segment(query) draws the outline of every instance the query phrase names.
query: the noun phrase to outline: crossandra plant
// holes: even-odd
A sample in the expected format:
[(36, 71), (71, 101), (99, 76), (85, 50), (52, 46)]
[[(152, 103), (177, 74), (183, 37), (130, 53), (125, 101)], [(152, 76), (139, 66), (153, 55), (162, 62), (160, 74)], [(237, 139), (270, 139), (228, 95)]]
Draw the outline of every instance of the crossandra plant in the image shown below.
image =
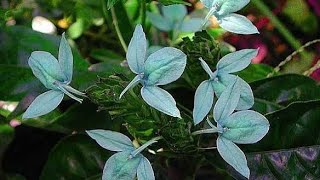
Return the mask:
[[(245, 69), (257, 55), (258, 49), (245, 49), (227, 54), (218, 61), (214, 73), (203, 57), (199, 57), (198, 66), (203, 68), (210, 78), (202, 82), (195, 91), (193, 112), (173, 98), (178, 95), (173, 90), (175, 86), (185, 82), (184, 70), (188, 64), (188, 58), (186, 53), (176, 47), (164, 47), (150, 54), (147, 53), (148, 42), (142, 25), (138, 24), (135, 28), (126, 53), (126, 65), (134, 75), (132, 82), (126, 82), (126, 87), (122, 84), (124, 77), (118, 74), (108, 77), (103, 89), (97, 85), (87, 89), (88, 98), (107, 111), (109, 116), (114, 120), (124, 120), (126, 131), (122, 132), (123, 128), (87, 130), (86, 133), (102, 147), (107, 150), (117, 152), (106, 161), (102, 174), (102, 180), (120, 179), (125, 180), (148, 180), (157, 179), (153, 169), (157, 170), (147, 158), (155, 160), (159, 157), (184, 157), (195, 152), (194, 157), (201, 160), (209, 149), (202, 149), (201, 139), (207, 134), (217, 133), (216, 145), (214, 147), (225, 161), (245, 178), (250, 178), (250, 171), (247, 164), (246, 156), (236, 144), (252, 144), (257, 142), (265, 136), (269, 129), (269, 122), (263, 115), (250, 109), (254, 104), (254, 97), (250, 85), (238, 76), (234, 74)], [(29, 60), (29, 65), (35, 75), (49, 91), (37, 97), (28, 108), (23, 116), (25, 118), (34, 118), (49, 113), (61, 103), (65, 94), (78, 102), (83, 100), (74, 95), (85, 96), (85, 94), (69, 86), (73, 72), (73, 58), (71, 49), (63, 33), (60, 45), (58, 61), (48, 52), (33, 52)], [(185, 31), (194, 32), (204, 30), (211, 16), (216, 16), (221, 27), (227, 31), (240, 34), (253, 34), (259, 32), (246, 17), (233, 13), (238, 11), (248, 4), (250, 0), (200, 0), (209, 11), (205, 18), (199, 19), (188, 18), (186, 7), (181, 5), (162, 6), (162, 15), (148, 12), (148, 16), (152, 24), (163, 31)], [(148, 130), (138, 134), (139, 130), (148, 125)], [(216, 125), (211, 122), (212, 116)], [(126, 136), (131, 135), (133, 140)], [(192, 75), (187, 77), (192, 79)], [(136, 91), (140, 88), (140, 93)], [(175, 148), (180, 148), (178, 152)]]

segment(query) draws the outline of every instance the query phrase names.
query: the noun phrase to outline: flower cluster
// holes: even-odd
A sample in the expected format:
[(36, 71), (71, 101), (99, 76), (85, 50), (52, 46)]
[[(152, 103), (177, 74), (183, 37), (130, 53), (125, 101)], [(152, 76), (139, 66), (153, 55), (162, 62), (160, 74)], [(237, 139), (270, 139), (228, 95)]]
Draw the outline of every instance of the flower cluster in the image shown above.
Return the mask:
[[(217, 144), (217, 149), (223, 159), (242, 175), (249, 179), (250, 174), (245, 155), (236, 144), (248, 144), (255, 143), (263, 138), (269, 130), (269, 121), (262, 115), (249, 109), (253, 106), (254, 102), (253, 94), (249, 84), (237, 76), (232, 74), (246, 68), (259, 51), (255, 49), (245, 49), (224, 56), (218, 63), (213, 73), (208, 64), (201, 57), (199, 63), (211, 78), (200, 84), (196, 91), (194, 103), (193, 115), (194, 125), (197, 125), (205, 119), (213, 106), (213, 115), (216, 125), (206, 118), (210, 128), (196, 131), (191, 134), (198, 135), (206, 133), (218, 133)], [(171, 47), (164, 47), (152, 53), (147, 53), (147, 40), (141, 25), (137, 25), (130, 42), (126, 56), (129, 68), (136, 76), (121, 93), (120, 98), (131, 88), (141, 83), (141, 96), (148, 105), (169, 116), (181, 118), (180, 112), (176, 105), (175, 99), (165, 90), (159, 86), (166, 85), (175, 81), (180, 78), (184, 71), (187, 63), (187, 57), (181, 50)], [(81, 103), (83, 100), (74, 95), (84, 96), (85, 94), (69, 86), (72, 79), (73, 61), (71, 49), (63, 34), (59, 50), (59, 60), (55, 59), (52, 55), (46, 52), (33, 52), (29, 60), (29, 64), (35, 76), (50, 90), (42, 94), (35, 99), (24, 114), (23, 118), (34, 118), (50, 112), (60, 104), (65, 94)], [(245, 17), (235, 13), (248, 4), (250, 0), (200, 0), (210, 10), (205, 19), (189, 18), (186, 9), (182, 4), (162, 7), (162, 15), (151, 13), (147, 13), (153, 25), (164, 31), (187, 31), (194, 32), (204, 28), (210, 17), (214, 15), (222, 28), (230, 32), (241, 34), (249, 34), (258, 33), (256, 27)], [(100, 145), (107, 150), (118, 152), (107, 160), (103, 173), (102, 180), (117, 179), (132, 180), (136, 177), (140, 180), (151, 180), (155, 179), (151, 163), (141, 152), (150, 145), (157, 142), (161, 137), (154, 138), (139, 147), (135, 147), (130, 139), (121, 133), (104, 130), (91, 130), (86, 133)]]

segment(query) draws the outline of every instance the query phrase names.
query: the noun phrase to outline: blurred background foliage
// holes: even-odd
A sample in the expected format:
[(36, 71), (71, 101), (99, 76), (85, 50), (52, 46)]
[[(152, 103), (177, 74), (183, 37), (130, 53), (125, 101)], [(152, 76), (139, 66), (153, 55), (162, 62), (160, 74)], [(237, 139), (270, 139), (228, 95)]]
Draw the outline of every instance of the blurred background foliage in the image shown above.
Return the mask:
[[(110, 129), (125, 132), (141, 143), (158, 134), (164, 136), (165, 143), (161, 146), (165, 151), (157, 156), (151, 156), (156, 175), (160, 179), (186, 179), (192, 177), (198, 179), (242, 179), (239, 175), (223, 162), (215, 151), (207, 151), (196, 149), (200, 146), (213, 146), (210, 135), (195, 140), (189, 133), (196, 127), (192, 127), (191, 114), (195, 89), (201, 81), (207, 78), (198, 62), (198, 57), (202, 57), (213, 67), (222, 56), (237, 49), (252, 48), (260, 48), (259, 54), (248, 68), (237, 74), (250, 83), (256, 97), (253, 109), (266, 115), (271, 124), (271, 130), (263, 140), (255, 145), (243, 146), (247, 155), (253, 179), (320, 179), (320, 136), (319, 132), (320, 122), (320, 60), (320, 2), (316, 0), (253, 0), (241, 13), (247, 16), (259, 28), (260, 34), (246, 36), (227, 33), (220, 29), (214, 19), (207, 31), (192, 33), (181, 33), (176, 41), (171, 40), (172, 34), (159, 31), (153, 27), (145, 15), (145, 10), (159, 12), (159, 6), (180, 3), (186, 5), (191, 17), (204, 17), (205, 11), (201, 3), (196, 0), (184, 1), (180, 0), (41, 0), (0, 0), (0, 126), (0, 179), (84, 179), (91, 180), (100, 178), (104, 163), (110, 154), (102, 149), (82, 133), (87, 129)], [(149, 54), (161, 46), (175, 46), (188, 54), (188, 65), (182, 79), (164, 88), (173, 94), (183, 112), (183, 120), (179, 121), (163, 115), (148, 106), (135, 95), (135, 88), (122, 101), (118, 100), (118, 95), (132, 76), (128, 70), (125, 59), (125, 46), (129, 43), (134, 26), (139, 23), (143, 25), (149, 41)], [(73, 48), (74, 60), (74, 77), (72, 86), (87, 93), (89, 98), (80, 106), (67, 98), (54, 112), (36, 119), (22, 120), (21, 115), (36, 96), (44, 91), (44, 87), (35, 78), (27, 65), (27, 61), (32, 51), (38, 50), (47, 51), (57, 56), (60, 35), (65, 31)], [(195, 166), (185, 167), (186, 162)], [(300, 48), (306, 43), (306, 48)]]

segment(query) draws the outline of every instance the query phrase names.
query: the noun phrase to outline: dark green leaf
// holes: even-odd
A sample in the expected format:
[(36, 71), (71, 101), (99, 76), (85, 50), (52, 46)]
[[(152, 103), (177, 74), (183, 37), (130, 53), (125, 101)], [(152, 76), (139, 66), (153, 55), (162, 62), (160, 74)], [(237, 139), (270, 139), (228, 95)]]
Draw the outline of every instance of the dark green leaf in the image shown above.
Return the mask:
[(317, 101), (299, 102), (293, 103), (284, 109), (268, 114), (266, 116), (270, 123), (270, 129), (268, 133), (261, 141), (256, 144), (244, 147), (249, 151), (264, 151), (288, 148), (294, 148), (304, 146), (309, 146), (314, 145), (320, 143), (320, 133), (319, 129), (320, 125), (320, 100), (315, 100)]
[(237, 75), (247, 82), (249, 83), (260, 80), (267, 78), (267, 75), (273, 72), (273, 68), (267, 65), (263, 64), (250, 64), (247, 68), (235, 74)]
[[(2, 59), (1, 64), (12, 64), (16, 65), (17, 64), (26, 66), (28, 59), (32, 51), (45, 51), (50, 53), (57, 58), (58, 57), (58, 53), (60, 38), (59, 36), (49, 35), (34, 31), (29, 28), (21, 26), (10, 26), (2, 30), (0, 30), (1, 40), (0, 46), (2, 47), (0, 50), (0, 54), (2, 54)], [(73, 50), (74, 64), (74, 70), (87, 70), (89, 65), (80, 55), (78, 51), (75, 49)]]
[(134, 30), (129, 18), (126, 10), (123, 3), (116, 3), (114, 7), (115, 17), (116, 15), (118, 25), (124, 40), (127, 43), (125, 44), (129, 44), (130, 41)]
[(58, 180), (69, 179), (91, 179), (94, 177), (99, 176), (103, 170), (105, 162), (110, 155), (109, 152), (102, 148), (93, 140), (87, 136), (79, 134), (75, 135), (69, 136), (60, 141), (53, 149), (50, 153), (47, 161), (42, 172), (40, 179), (43, 180), (49, 180), (54, 179)]
[(272, 112), (276, 110), (281, 109), (291, 103), (301, 101), (308, 101), (316, 99), (320, 99), (320, 88), (313, 79), (304, 76), (293, 74), (289, 74), (287, 75), (283, 75), (256, 81), (250, 84), (253, 90), (255, 98), (256, 98), (256, 102), (254, 106), (254, 110), (256, 110), (262, 113), (267, 113)]
[(94, 49), (90, 52), (90, 56), (93, 58), (102, 62), (107, 62), (112, 61), (112, 62), (120, 64), (125, 58), (118, 54), (112, 51), (105, 49)]
[(107, 129), (111, 127), (111, 123), (109, 115), (103, 111), (97, 112), (97, 106), (91, 103), (85, 101), (83, 104), (77, 104), (73, 106), (70, 108), (60, 116), (55, 119), (51, 122), (59, 125), (72, 131), (82, 131), (90, 129), (96, 129), (100, 128), (103, 129)]
[(41, 86), (40, 81), (36, 80), (36, 79), (33, 75), (31, 69), (12, 65), (0, 65), (0, 79), (1, 83), (0, 90), (1, 97), (0, 98), (1, 100), (10, 101), (17, 101), (24, 97), (28, 92), (33, 91), (31, 90), (36, 91), (41, 89)]

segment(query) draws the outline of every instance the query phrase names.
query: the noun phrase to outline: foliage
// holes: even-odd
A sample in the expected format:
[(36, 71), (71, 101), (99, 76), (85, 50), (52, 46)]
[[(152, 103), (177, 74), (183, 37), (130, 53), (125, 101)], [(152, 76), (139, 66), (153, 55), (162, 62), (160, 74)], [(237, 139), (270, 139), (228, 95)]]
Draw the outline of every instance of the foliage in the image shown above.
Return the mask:
[[(137, 179), (141, 180), (158, 179), (205, 179), (203, 173), (210, 179), (227, 179), (231, 177), (238, 179), (285, 178), (320, 178), (318, 171), (319, 133), (319, 84), (308, 77), (296, 74), (282, 74), (268, 65), (250, 63), (261, 55), (263, 47), (236, 49), (224, 41), (226, 36), (232, 36), (246, 41), (254, 36), (234, 36), (229, 34), (258, 34), (261, 27), (252, 22), (253, 18), (235, 14), (248, 5), (250, 0), (204, 0), (193, 2), (178, 0), (138, 0), (64, 1), (56, 0), (40, 1), (33, 2), (40, 6), (29, 6), (17, 1), (0, 10), (5, 18), (0, 23), (1, 54), (3, 59), (0, 63), (1, 94), (0, 111), (0, 179), (46, 179)], [(7, 160), (8, 152), (17, 152), (19, 124), (35, 127), (56, 137), (55, 145), (47, 148), (40, 172), (27, 174), (16, 165), (10, 170)], [(25, 26), (32, 24), (33, 10), (45, 12), (60, 36), (39, 33)], [(309, 19), (297, 19), (289, 8), (284, 11), (296, 25)], [(303, 32), (315, 31), (316, 26), (304, 26)], [(10, 26), (12, 18), (18, 25)], [(253, 0), (254, 4), (261, 5), (259, 0)], [(10, 105), (16, 105), (15, 110), (10, 109)], [(29, 175), (39, 173), (33, 177)]]

